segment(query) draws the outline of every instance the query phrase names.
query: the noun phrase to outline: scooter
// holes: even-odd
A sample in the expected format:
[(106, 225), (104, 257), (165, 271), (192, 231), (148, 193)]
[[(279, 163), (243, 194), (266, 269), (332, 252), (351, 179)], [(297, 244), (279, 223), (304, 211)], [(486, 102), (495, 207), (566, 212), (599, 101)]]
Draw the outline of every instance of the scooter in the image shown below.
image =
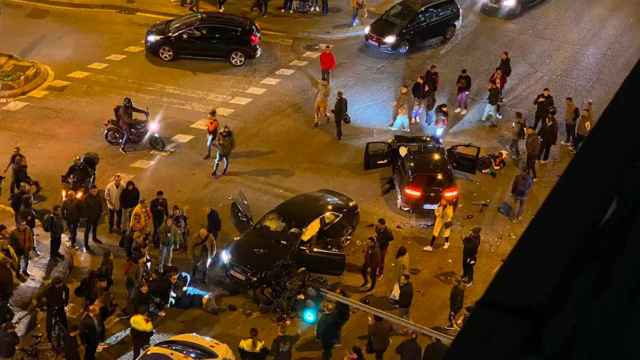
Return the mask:
[[(159, 128), (159, 124), (157, 121), (149, 122), (149, 116), (146, 114), (146, 123), (132, 126), (131, 125), (128, 143), (133, 144), (138, 144), (146, 141), (152, 149), (159, 151), (163, 151), (166, 146), (164, 140), (158, 135)], [(109, 119), (104, 125), (104, 135), (105, 141), (111, 145), (120, 146), (124, 138), (125, 134), (117, 119)]]

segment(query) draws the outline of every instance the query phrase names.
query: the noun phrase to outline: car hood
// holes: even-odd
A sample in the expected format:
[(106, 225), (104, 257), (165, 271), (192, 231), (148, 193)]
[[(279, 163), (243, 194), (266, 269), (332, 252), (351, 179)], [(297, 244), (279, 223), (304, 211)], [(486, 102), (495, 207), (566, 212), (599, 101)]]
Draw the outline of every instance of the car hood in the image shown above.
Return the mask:
[(283, 259), (287, 256), (287, 252), (274, 245), (277, 239), (268, 239), (264, 237), (262, 232), (255, 228), (253, 228), (244, 234), (237, 240), (233, 242), (229, 248), (230, 261), (234, 264), (247, 269), (255, 273), (265, 271), (271, 269), (276, 262)]
[(398, 35), (401, 30), (402, 30), (403, 26), (381, 18), (379, 18), (370, 25), (370, 33), (382, 38), (389, 35)]
[(148, 34), (161, 35), (168, 35), (168, 25), (171, 20), (165, 20), (167, 21), (163, 21), (156, 23), (149, 28), (148, 33)]

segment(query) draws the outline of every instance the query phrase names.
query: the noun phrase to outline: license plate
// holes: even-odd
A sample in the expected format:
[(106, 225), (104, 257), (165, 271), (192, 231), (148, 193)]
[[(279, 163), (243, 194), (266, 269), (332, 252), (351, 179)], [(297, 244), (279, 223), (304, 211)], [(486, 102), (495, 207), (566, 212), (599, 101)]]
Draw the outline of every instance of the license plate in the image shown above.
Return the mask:
[(233, 276), (241, 280), (246, 280), (246, 276), (243, 275), (233, 270), (230, 270), (229, 273)]
[(423, 209), (430, 210), (436, 209), (439, 206), (436, 204), (424, 204), (423, 207)]

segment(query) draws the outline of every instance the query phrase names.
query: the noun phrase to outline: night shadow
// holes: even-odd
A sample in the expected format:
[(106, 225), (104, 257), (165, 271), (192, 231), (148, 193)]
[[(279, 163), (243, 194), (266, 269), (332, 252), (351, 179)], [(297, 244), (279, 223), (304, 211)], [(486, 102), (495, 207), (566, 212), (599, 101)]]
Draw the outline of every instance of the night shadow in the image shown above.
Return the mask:
[(25, 17), (33, 19), (43, 19), (47, 18), (50, 14), (50, 10), (35, 8), (34, 6), (25, 16)]
[(347, 262), (345, 266), (345, 271), (347, 272), (354, 273), (358, 273), (358, 275), (361, 271), (362, 266), (358, 264), (350, 263), (352, 262)]
[(320, 343), (313, 337), (305, 337), (299, 341), (297, 346), (295, 347), (296, 351), (305, 352), (317, 351), (321, 351), (322, 347)]
[(26, 45), (23, 49), (18, 52), (18, 57), (25, 58), (29, 57), (35, 50), (37, 48), (45, 41), (46, 35), (43, 35), (35, 39)]
[(289, 178), (295, 175), (294, 171), (290, 169), (275, 169), (257, 169), (245, 171), (229, 171), (227, 176), (245, 176), (262, 177), (267, 178), (277, 176)]
[(273, 150), (246, 150), (244, 151), (237, 151), (233, 153), (233, 157), (234, 159), (245, 158), (254, 158), (263, 157), (274, 154), (276, 152)]
[(448, 285), (453, 285), (455, 280), (459, 275), (453, 271), (446, 271), (433, 275), (437, 279), (442, 283)]

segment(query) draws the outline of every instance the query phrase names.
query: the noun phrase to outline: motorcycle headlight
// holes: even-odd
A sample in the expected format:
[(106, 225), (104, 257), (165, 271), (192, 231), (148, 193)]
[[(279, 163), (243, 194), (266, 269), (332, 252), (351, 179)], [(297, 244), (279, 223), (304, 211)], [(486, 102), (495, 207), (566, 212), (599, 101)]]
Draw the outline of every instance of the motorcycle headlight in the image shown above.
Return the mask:
[(149, 123), (149, 130), (152, 132), (157, 132), (159, 130), (159, 126), (160, 127), (158, 122), (151, 122), (153, 123)]
[(384, 43), (388, 44), (392, 44), (396, 42), (397, 38), (395, 35), (388, 35), (383, 39)]
[(509, 7), (509, 8), (513, 7), (517, 5), (518, 0), (503, 0), (503, 2), (501, 4), (505, 7)]
[(231, 258), (231, 256), (228, 250), (227, 251), (226, 249), (221, 252), (221, 259), (224, 264), (228, 264), (230, 262)]
[(364, 30), (365, 34), (369, 34), (371, 27), (368, 25), (367, 25)]
[(146, 38), (147, 42), (154, 42), (162, 38), (163, 36), (152, 34), (148, 34)]

